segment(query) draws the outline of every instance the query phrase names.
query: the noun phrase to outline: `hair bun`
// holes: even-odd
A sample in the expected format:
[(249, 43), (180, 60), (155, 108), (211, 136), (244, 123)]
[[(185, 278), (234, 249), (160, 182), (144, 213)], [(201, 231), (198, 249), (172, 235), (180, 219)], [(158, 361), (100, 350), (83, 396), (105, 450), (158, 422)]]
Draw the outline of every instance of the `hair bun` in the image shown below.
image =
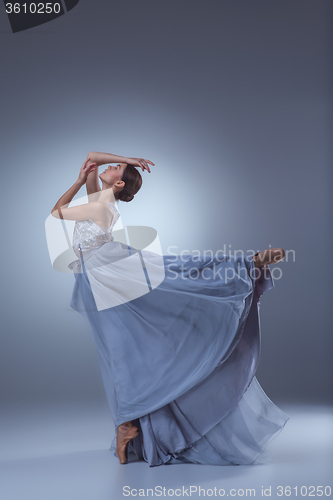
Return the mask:
[(119, 198), (121, 201), (128, 202), (132, 201), (135, 195), (129, 192), (124, 189), (119, 195)]

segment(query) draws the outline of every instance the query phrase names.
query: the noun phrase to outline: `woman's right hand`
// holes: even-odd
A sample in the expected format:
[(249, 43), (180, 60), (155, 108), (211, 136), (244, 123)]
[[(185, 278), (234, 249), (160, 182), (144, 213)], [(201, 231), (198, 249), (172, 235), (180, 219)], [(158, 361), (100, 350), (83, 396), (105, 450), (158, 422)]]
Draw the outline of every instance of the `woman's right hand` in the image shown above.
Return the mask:
[(88, 175), (96, 168), (97, 168), (97, 164), (96, 162), (88, 164), (90, 162), (90, 158), (87, 158), (87, 159), (83, 164), (81, 168), (79, 173), (78, 180), (80, 183), (85, 184), (87, 180)]
[(150, 174), (151, 172), (151, 171), (148, 164), (155, 166), (156, 165), (152, 162), (148, 160), (140, 158), (129, 158), (127, 159), (129, 164), (139, 167), (143, 170), (141, 171), (147, 170)]

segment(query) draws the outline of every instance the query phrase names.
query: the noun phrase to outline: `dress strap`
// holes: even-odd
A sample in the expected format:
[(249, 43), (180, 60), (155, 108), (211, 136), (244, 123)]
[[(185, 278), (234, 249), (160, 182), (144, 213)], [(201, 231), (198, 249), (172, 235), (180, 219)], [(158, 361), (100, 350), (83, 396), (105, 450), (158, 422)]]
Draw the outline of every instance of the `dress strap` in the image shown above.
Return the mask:
[(83, 269), (84, 273), (86, 273), (85, 265), (84, 262), (82, 250), (81, 248), (81, 244), (80, 243), (78, 244), (80, 255), (80, 257), (81, 265)]

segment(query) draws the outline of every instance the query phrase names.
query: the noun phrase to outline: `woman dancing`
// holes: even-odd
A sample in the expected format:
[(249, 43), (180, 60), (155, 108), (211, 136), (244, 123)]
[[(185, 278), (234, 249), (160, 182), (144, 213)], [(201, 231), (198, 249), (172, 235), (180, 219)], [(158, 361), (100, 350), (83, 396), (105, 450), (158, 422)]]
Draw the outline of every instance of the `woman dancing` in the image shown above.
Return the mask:
[[(275, 286), (268, 266), (282, 260), (286, 255), (282, 248), (267, 249), (250, 256), (230, 256), (218, 253), (212, 256), (162, 255), (163, 278), (156, 287), (151, 285), (159, 267), (154, 253), (145, 251), (145, 264), (142, 268), (142, 255), (137, 248), (114, 240), (112, 230), (119, 217), (117, 202), (130, 202), (142, 186), (142, 178), (137, 168), (150, 173), (154, 162), (141, 158), (129, 158), (106, 153), (90, 152), (80, 171), (77, 181), (57, 202), (51, 212), (54, 217), (75, 221), (73, 248), (78, 258), (67, 267), (74, 271), (75, 282), (70, 306), (88, 319), (95, 341), (104, 389), (115, 426), (115, 433), (110, 449), (123, 465), (131, 457), (146, 461), (150, 466), (187, 463), (221, 465), (264, 463), (269, 458), (268, 443), (280, 433), (289, 418), (266, 395), (255, 377), (260, 351), (260, 331), (259, 308), (261, 294)], [(89, 202), (78, 206), (68, 207), (74, 196), (85, 183)], [(137, 293), (142, 275), (145, 280), (146, 291)], [(105, 164), (110, 165), (98, 175), (98, 167)]]

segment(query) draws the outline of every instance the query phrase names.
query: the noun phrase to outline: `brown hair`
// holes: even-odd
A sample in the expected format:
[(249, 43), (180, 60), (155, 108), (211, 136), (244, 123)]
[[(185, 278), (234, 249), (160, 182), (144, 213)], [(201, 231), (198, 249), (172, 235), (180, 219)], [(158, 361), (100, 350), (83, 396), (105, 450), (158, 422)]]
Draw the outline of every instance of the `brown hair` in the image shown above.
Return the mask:
[(126, 183), (123, 189), (115, 195), (115, 199), (127, 202), (131, 201), (134, 197), (134, 195), (138, 192), (141, 187), (142, 183), (142, 179), (141, 175), (135, 167), (128, 163), (123, 173), (122, 180)]

